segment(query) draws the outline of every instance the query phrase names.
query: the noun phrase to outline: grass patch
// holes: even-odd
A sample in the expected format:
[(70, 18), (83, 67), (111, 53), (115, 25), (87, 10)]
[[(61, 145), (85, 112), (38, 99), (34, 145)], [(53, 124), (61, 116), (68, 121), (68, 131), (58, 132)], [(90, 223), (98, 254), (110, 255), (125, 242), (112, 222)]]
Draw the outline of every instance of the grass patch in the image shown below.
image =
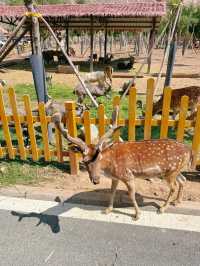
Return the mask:
[[(76, 101), (77, 99), (76, 95), (74, 95), (73, 90), (74, 89), (66, 85), (58, 83), (55, 83), (48, 91), (49, 94), (53, 99), (62, 101), (63, 102), (68, 100), (72, 100)], [(37, 99), (34, 86), (33, 84), (18, 84), (15, 86), (15, 90), (18, 100), (18, 101), (22, 101), (22, 96), (26, 94), (30, 96), (31, 100), (35, 102)], [(104, 96), (98, 97), (97, 101), (100, 105), (100, 103), (104, 104), (105, 108), (106, 115), (110, 118), (113, 108), (113, 98), (119, 94), (115, 91), (114, 91), (109, 94), (109, 98)], [(128, 116), (128, 98), (126, 98), (122, 101), (121, 106), (121, 116), (125, 118), (126, 117)], [(96, 116), (97, 112), (96, 108), (92, 105), (90, 109), (91, 116)], [(91, 100), (87, 96), (84, 101), (87, 105), (91, 105)]]
[(69, 173), (70, 169), (69, 162), (67, 161), (63, 163), (55, 162), (57, 161), (46, 162), (42, 159), (36, 162), (33, 162), (30, 158), (25, 161), (21, 161), (19, 157), (18, 156), (15, 160), (3, 159), (0, 163), (0, 186), (6, 186), (20, 184), (27, 185), (31, 185), (36, 184), (40, 182), (50, 180), (60, 173)]
[[(75, 101), (76, 97), (73, 93), (73, 89), (70, 87), (63, 84), (59, 84), (59, 83), (57, 84), (53, 84), (52, 88), (49, 89), (48, 92), (50, 96), (54, 99), (61, 100), (74, 99)], [(22, 100), (22, 96), (26, 94), (29, 95), (32, 101), (36, 101), (37, 99), (37, 97), (34, 86), (33, 84), (17, 84), (15, 87), (15, 92), (18, 97), (19, 102), (20, 101)]]
[(0, 165), (0, 185), (3, 186), (18, 184), (32, 184), (38, 182), (37, 168), (29, 165), (25, 163), (21, 163), (14, 161), (2, 161)]

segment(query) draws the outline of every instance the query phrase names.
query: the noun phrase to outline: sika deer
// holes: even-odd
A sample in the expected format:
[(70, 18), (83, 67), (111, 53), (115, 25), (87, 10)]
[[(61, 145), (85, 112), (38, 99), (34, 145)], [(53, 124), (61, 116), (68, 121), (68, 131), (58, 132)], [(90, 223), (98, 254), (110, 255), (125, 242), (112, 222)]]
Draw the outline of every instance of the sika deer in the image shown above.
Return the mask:
[[(86, 83), (86, 85), (90, 92), (93, 96), (95, 98), (102, 96), (107, 96), (107, 94), (111, 91), (111, 87), (110, 85), (108, 86), (97, 85), (88, 83)], [(78, 84), (75, 88), (73, 93), (76, 95), (77, 95), (78, 101), (77, 99), (78, 104), (82, 104), (84, 100), (87, 95), (87, 94), (82, 85), (80, 84)]]
[(122, 181), (126, 186), (128, 190), (130, 198), (135, 208), (136, 212), (134, 218), (138, 220), (140, 212), (135, 197), (135, 178), (150, 177), (161, 177), (165, 178), (170, 188), (170, 191), (167, 199), (163, 206), (159, 210), (160, 213), (164, 212), (167, 208), (175, 192), (175, 188), (177, 183), (179, 184), (177, 199), (173, 203), (178, 203), (182, 200), (183, 186), (185, 178), (180, 172), (191, 166), (192, 158), (192, 152), (190, 148), (183, 144), (173, 140), (166, 139), (162, 140), (130, 141), (123, 142), (119, 143), (109, 144), (109, 139), (118, 128), (116, 125), (117, 118), (116, 113), (113, 117), (114, 125), (99, 141), (97, 145), (88, 145), (80, 139), (71, 137), (61, 123), (61, 120), (59, 114), (54, 115), (53, 119), (57, 128), (61, 131), (62, 135), (82, 153), (83, 157), (83, 162), (85, 163), (90, 179), (94, 184), (98, 184), (100, 181), (100, 173), (112, 179), (111, 196), (108, 208), (105, 210), (106, 214), (112, 211), (113, 207), (114, 198), (119, 181)]
[[(112, 67), (108, 66), (107, 65), (104, 69), (104, 71), (99, 71), (88, 73), (85, 76), (84, 80), (87, 84), (90, 83), (98, 82), (98, 85), (101, 87), (105, 87), (106, 85), (111, 86), (112, 84), (112, 77), (113, 71)], [(109, 82), (107, 81), (108, 79), (109, 81)]]
[(128, 70), (132, 69), (134, 64), (135, 64), (135, 57), (131, 56), (130, 57), (128, 60), (122, 61), (117, 64), (117, 68), (120, 70)]
[[(171, 108), (173, 111), (173, 116), (175, 117), (178, 113), (180, 109), (181, 97), (185, 95), (189, 97), (189, 108), (191, 111), (190, 117), (193, 117), (196, 112), (197, 108), (197, 104), (198, 106), (200, 103), (200, 87), (198, 86), (190, 86), (188, 87), (177, 89), (172, 90), (171, 101)], [(162, 111), (163, 101), (163, 95), (155, 104), (154, 102), (153, 111), (153, 115), (157, 114)]]

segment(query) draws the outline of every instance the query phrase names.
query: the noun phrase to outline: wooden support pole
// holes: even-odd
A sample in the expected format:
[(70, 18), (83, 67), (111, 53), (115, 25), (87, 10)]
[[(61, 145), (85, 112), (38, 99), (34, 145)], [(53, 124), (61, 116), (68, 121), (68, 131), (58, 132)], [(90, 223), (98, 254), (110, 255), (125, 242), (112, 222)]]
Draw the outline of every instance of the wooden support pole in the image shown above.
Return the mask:
[(174, 64), (175, 60), (176, 51), (177, 43), (177, 34), (175, 34), (175, 35), (172, 41), (171, 41), (169, 54), (168, 57), (167, 69), (165, 83), (164, 87), (170, 86), (171, 81), (172, 77)]
[(99, 34), (99, 56), (102, 57), (103, 51), (102, 46), (103, 42), (102, 31), (100, 31)]
[(93, 57), (94, 41), (94, 37), (93, 22), (93, 16), (91, 16), (91, 20), (90, 35), (90, 72), (93, 72)]
[(43, 17), (40, 17), (40, 18), (49, 31), (52, 35), (56, 42), (59, 46), (64, 55), (72, 68), (73, 68), (74, 72), (87, 94), (88, 95), (95, 106), (96, 107), (98, 107), (98, 103), (96, 101), (93, 97), (91, 93), (88, 88), (87, 88), (78, 71), (74, 65), (72, 61), (63, 48), (55, 34), (50, 26), (47, 22)]
[(69, 56), (69, 26), (67, 22), (66, 31), (66, 40), (65, 38), (66, 44), (66, 51)]
[(119, 49), (121, 52), (122, 49), (122, 45), (123, 47), (122, 42), (122, 32), (120, 32), (119, 39)]
[(140, 56), (141, 49), (140, 45), (141, 47), (141, 33), (138, 33), (136, 41), (137, 46), (136, 44), (137, 50), (136, 55), (139, 56)]
[[(131, 87), (135, 84), (135, 79), (136, 81), (137, 75), (138, 77), (143, 68), (146, 64), (146, 57), (145, 60), (143, 62), (140, 66), (135, 75), (130, 82), (129, 85), (121, 97), (120, 101), (122, 101), (128, 92)], [(160, 40), (164, 34), (166, 30), (169, 25), (169, 21), (165, 26), (161, 33), (157, 39), (155, 45), (156, 46), (157, 42), (158, 44)], [(148, 56), (152, 53), (153, 49), (150, 52), (149, 50)]]
[(38, 55), (42, 55), (41, 45), (40, 40), (40, 36), (39, 23), (38, 18), (34, 17), (32, 19), (32, 35), (33, 41), (32, 39), (33, 43), (33, 53)]
[[(35, 87), (38, 99), (38, 102), (47, 102), (48, 98), (47, 96), (47, 92), (45, 80), (45, 72), (42, 57), (42, 51), (40, 39), (40, 29), (39, 20), (37, 16), (32, 16), (31, 19), (31, 34), (32, 40), (31, 38), (32, 46), (32, 53), (31, 62), (33, 75), (34, 79)], [(28, 12), (35, 13), (38, 11), (35, 8), (34, 1), (30, 0), (24, 0), (26, 8), (27, 8)]]
[[(33, 54), (40, 55), (42, 55), (42, 52), (40, 40), (40, 34), (39, 21), (37, 16), (33, 16), (31, 17), (32, 25), (32, 38)], [(35, 10), (34, 1), (32, 0), (24, 0), (25, 5), (28, 11), (29, 12), (34, 13), (38, 12)]]
[(6, 51), (8, 46), (16, 36), (19, 31), (25, 23), (27, 18), (25, 17), (27, 16), (23, 17), (22, 19), (17, 26), (16, 29), (15, 29), (7, 40), (3, 47), (0, 49), (0, 54), (1, 56), (3, 52)]
[[(39, 20), (37, 16), (33, 16), (31, 17), (32, 27), (31, 31), (32, 33), (31, 38), (32, 44), (32, 56), (31, 58), (32, 70), (34, 78), (35, 87), (39, 103), (44, 102), (46, 103), (48, 100), (48, 96), (45, 80), (45, 71), (42, 58), (42, 51), (40, 39), (40, 29)], [(35, 13), (38, 11), (35, 8), (34, 1), (32, 0), (24, 0), (25, 5), (28, 11), (28, 12)], [(52, 127), (50, 123), (48, 126), (48, 138), (50, 143), (54, 142), (53, 141), (53, 136)]]
[(180, 19), (182, 11), (183, 4), (182, 0), (181, 2), (178, 9), (177, 8), (177, 12), (173, 28), (171, 34), (171, 38), (169, 39), (170, 45), (169, 49), (170, 47), (168, 58), (167, 70), (166, 73), (165, 86), (170, 86), (171, 81), (172, 77), (174, 64), (175, 60), (176, 51), (177, 41), (177, 29)]
[(81, 51), (81, 55), (83, 55), (85, 42), (85, 38), (83, 32), (81, 32), (81, 40), (80, 47), (81, 45), (80, 49)]
[(107, 24), (105, 27), (105, 33), (104, 46), (104, 63), (107, 57), (107, 43), (108, 35)]
[(1, 54), (0, 58), (0, 62), (2, 62), (7, 55), (12, 51), (17, 44), (24, 36), (28, 31), (28, 30), (26, 27), (21, 33), (13, 42), (9, 47), (8, 46), (6, 50), (3, 50), (5, 51)]
[(149, 52), (153, 49), (155, 40), (155, 25), (156, 21), (154, 17), (153, 19), (153, 27), (151, 31), (150, 30), (149, 43), (148, 53), (150, 53), (150, 54), (147, 59), (148, 69), (147, 68), (147, 73), (149, 74), (151, 69), (151, 65), (152, 53)]
[(33, 45), (32, 38), (33, 40), (32, 31), (32, 27), (30, 27), (30, 33), (31, 47), (31, 51), (33, 55)]
[(113, 32), (111, 32), (110, 39), (110, 52), (112, 55), (113, 45)]
[(97, 43), (97, 39), (96, 32), (95, 30), (94, 39), (93, 51), (95, 54)]

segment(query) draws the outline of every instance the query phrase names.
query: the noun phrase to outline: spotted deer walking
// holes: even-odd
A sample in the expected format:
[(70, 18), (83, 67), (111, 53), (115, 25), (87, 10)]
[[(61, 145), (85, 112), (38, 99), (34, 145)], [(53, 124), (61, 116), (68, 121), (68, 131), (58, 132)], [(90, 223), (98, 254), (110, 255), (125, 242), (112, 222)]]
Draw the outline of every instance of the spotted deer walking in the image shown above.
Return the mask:
[(164, 177), (170, 188), (169, 194), (163, 206), (160, 207), (159, 212), (161, 213), (166, 210), (173, 197), (177, 183), (179, 184), (177, 197), (174, 201), (174, 205), (180, 202), (182, 198), (184, 182), (186, 181), (185, 177), (180, 172), (191, 166), (192, 160), (192, 152), (189, 147), (176, 141), (167, 139), (157, 140), (133, 141), (110, 143), (110, 139), (114, 132), (120, 128), (117, 125), (117, 109), (116, 109), (113, 116), (113, 127), (109, 129), (105, 135), (101, 137), (97, 145), (88, 145), (80, 139), (71, 137), (68, 132), (61, 123), (59, 113), (54, 115), (53, 119), (57, 128), (61, 131), (62, 135), (71, 143), (75, 145), (76, 149), (82, 153), (83, 157), (83, 162), (85, 163), (90, 179), (94, 184), (98, 184), (100, 181), (100, 175), (104, 173), (104, 176), (112, 179), (111, 194), (109, 205), (105, 212), (108, 213), (112, 211), (114, 199), (119, 181), (122, 181), (127, 187), (130, 198), (135, 209), (135, 213), (134, 218), (138, 220), (140, 213), (135, 197), (136, 190), (135, 185), (135, 178), (156, 177)]

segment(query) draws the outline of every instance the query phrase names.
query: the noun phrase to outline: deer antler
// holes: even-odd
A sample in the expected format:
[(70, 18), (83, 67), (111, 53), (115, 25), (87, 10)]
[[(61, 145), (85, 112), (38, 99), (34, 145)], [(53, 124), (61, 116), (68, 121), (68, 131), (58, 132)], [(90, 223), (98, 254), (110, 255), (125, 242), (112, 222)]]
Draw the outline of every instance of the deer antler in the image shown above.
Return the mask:
[(53, 113), (52, 120), (55, 124), (56, 127), (67, 140), (71, 143), (76, 145), (80, 148), (81, 152), (82, 152), (86, 155), (88, 152), (88, 148), (85, 142), (84, 142), (79, 138), (75, 138), (70, 136), (68, 130), (64, 128), (64, 127), (61, 122), (61, 114), (58, 112), (54, 114)]
[(97, 145), (96, 144), (96, 149), (102, 150), (103, 149), (103, 145), (111, 140), (109, 138), (113, 135), (115, 131), (119, 129), (122, 126), (118, 126), (117, 124), (119, 112), (119, 106), (116, 106), (115, 109), (112, 114), (112, 126), (100, 139)]

